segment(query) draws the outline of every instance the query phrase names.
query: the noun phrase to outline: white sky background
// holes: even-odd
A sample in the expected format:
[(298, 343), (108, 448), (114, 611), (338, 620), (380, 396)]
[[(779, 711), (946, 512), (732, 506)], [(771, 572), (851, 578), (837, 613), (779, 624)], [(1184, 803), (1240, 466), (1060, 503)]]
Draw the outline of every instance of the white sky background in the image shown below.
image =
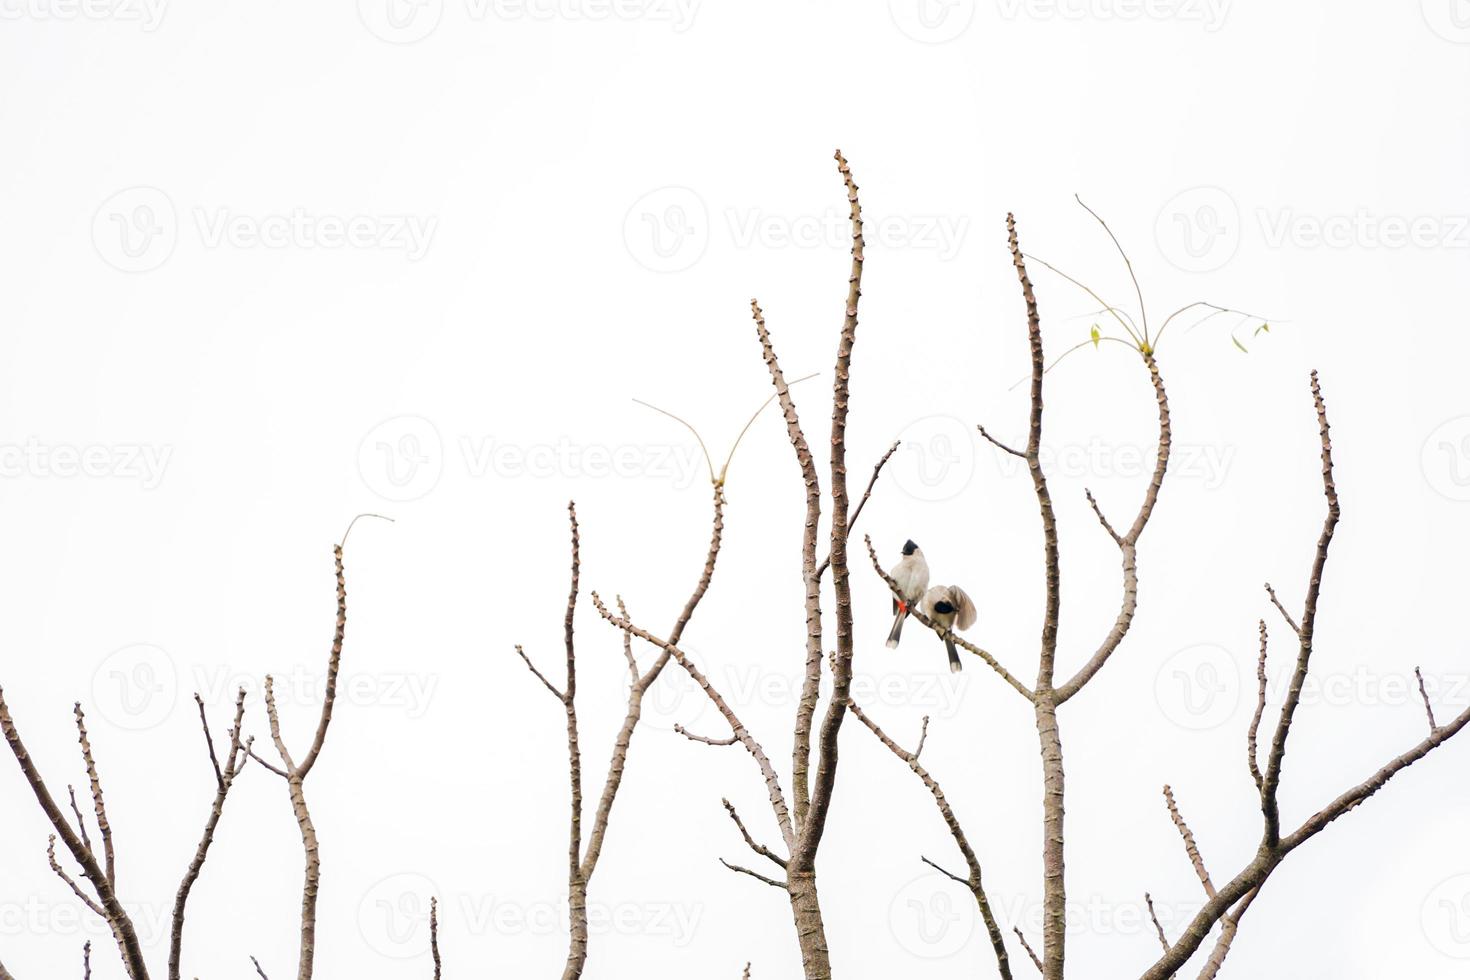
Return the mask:
[[(972, 636), (1030, 679), (1043, 607), (1040, 532), (1026, 474), (977, 438), (973, 423), (1019, 440), (1026, 410), (1024, 312), (1005, 249), (1004, 213), (1017, 212), (1025, 247), (1131, 307), (1126, 271), (1073, 192), (1104, 214), (1131, 254), (1154, 318), (1199, 298), (1270, 316), (1269, 336), (1217, 322), (1166, 336), (1159, 357), (1172, 398), (1178, 455), (1141, 551), (1141, 613), (1123, 649), (1061, 716), (1068, 779), (1069, 958), (1079, 978), (1136, 976), (1158, 952), (1141, 900), (1150, 890), (1172, 934), (1202, 899), (1158, 791), (1171, 781), (1217, 881), (1249, 860), (1260, 826), (1244, 756), (1259, 616), (1273, 628), (1272, 719), (1292, 653), (1260, 583), (1298, 609), (1323, 510), (1308, 371), (1320, 368), (1331, 411), (1344, 513), (1321, 603), (1317, 659), (1286, 761), (1283, 813), (1291, 826), (1425, 734), (1411, 670), (1422, 664), (1444, 720), (1470, 702), (1461, 540), (1470, 521), (1470, 398), (1465, 389), (1470, 130), (1459, 107), (1470, 80), (1470, 10), (1462, 0), (1396, 4), (968, 0), (928, 5), (629, 0), (619, 8), (445, 0), (390, 11), (380, 3), (64, 7), (61, 0), (3, 0), (0, 39), (0, 325), (0, 578), (4, 695), (55, 792), (83, 779), (69, 711), (86, 706), (119, 850), (120, 888), (162, 973), (172, 895), (201, 829), (213, 786), (190, 696), (200, 689), (220, 733), (236, 683), (250, 689), (248, 730), (265, 739), (260, 679), (275, 673), (291, 745), (309, 741), (332, 624), (331, 545), (361, 510), (398, 518), (359, 524), (348, 547), (347, 685), (309, 793), (323, 848), (318, 977), (428, 977), (426, 896), (440, 896), (447, 977), (549, 977), (564, 959), (566, 780), (562, 713), (513, 655), (518, 641), (559, 681), (568, 498), (580, 504), (584, 589), (623, 594), (641, 625), (666, 632), (695, 581), (707, 536), (708, 490), (686, 431), (630, 401), (640, 396), (689, 417), (719, 456), (770, 388), (746, 305), (760, 297), (788, 376), (824, 372), (796, 390), (810, 438), (822, 446), (848, 263), (836, 145), (851, 159), (870, 226), (848, 448), (856, 490), (890, 440), (907, 437), (860, 521), (890, 559), (908, 536), (981, 607)], [(588, 978), (736, 977), (749, 959), (759, 980), (798, 977), (799, 961), (785, 897), (715, 862), (752, 862), (719, 803), (730, 796), (759, 837), (777, 838), (756, 767), (742, 751), (686, 743), (671, 725), (724, 735), (713, 711), (670, 668), (638, 735), (591, 900), (597, 914)], [(1226, 975), (1280, 978), (1451, 978), (1470, 961), (1469, 743), (1448, 745), (1289, 859), (1248, 915)], [(905, 744), (932, 714), (926, 758), (976, 842), (999, 915), (1039, 939), (1040, 781), (1034, 726), (1023, 702), (973, 659), (955, 684), (936, 639), (912, 627), (898, 654), (883, 649), (888, 597), (855, 548), (858, 698)], [(963, 866), (927, 794), (906, 768), (852, 722), (819, 872), (835, 971), (846, 978), (985, 976), (993, 957), (965, 894), (918, 862)], [(726, 550), (686, 640), (786, 773), (801, 644), (801, 485), (777, 412), (757, 421), (730, 470)], [(1156, 434), (1146, 376), (1121, 346), (1079, 352), (1048, 377), (1046, 442), (1063, 539), (1062, 674), (1086, 659), (1117, 613), (1119, 562), (1082, 498), (1087, 485), (1118, 522), (1136, 508)], [(191, 905), (184, 972), (213, 980), (294, 973), (301, 853), (283, 784), (254, 766), (238, 782)], [(97, 980), (123, 976), (108, 937), (45, 866), (47, 824), (13, 763), (0, 759), (0, 957), (20, 980), (78, 976), (81, 941), (92, 938)], [(578, 615), (587, 796), (595, 798), (623, 705), (619, 639), (586, 602)], [(1050, 352), (1087, 338), (1088, 297), (1033, 266)], [(92, 475), (77, 475), (66, 454), (91, 448)]]

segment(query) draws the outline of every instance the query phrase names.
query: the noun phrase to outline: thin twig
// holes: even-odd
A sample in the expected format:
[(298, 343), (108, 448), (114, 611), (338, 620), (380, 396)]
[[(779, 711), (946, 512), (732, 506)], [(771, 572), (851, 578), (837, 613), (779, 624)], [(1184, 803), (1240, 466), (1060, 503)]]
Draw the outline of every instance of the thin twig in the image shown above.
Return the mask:
[(786, 868), (788, 862), (766, 846), (755, 841), (744, 824), (735, 808), (728, 799), (722, 799), (723, 804), (739, 831), (748, 847), (757, 854), (767, 858), (782, 868)]
[(1044, 967), (1041, 959), (1032, 948), (1019, 927), (1013, 927), (1013, 931), (1021, 943), (1024, 949), (1039, 972), (1044, 972)]
[(1279, 600), (1274, 589), (1270, 583), (1266, 583), (1265, 588), (1269, 596), (1271, 601), (1293, 632), (1300, 635), (1301, 629)]
[(1263, 618), (1259, 623), (1259, 637), (1260, 649), (1257, 667), (1257, 678), (1258, 686), (1256, 707), (1247, 731), (1248, 768), (1258, 791), (1262, 789), (1263, 779), (1258, 760), (1258, 731), (1266, 706), (1268, 679), (1267, 675), (1268, 633)]
[(84, 714), (79, 702), (74, 704), (74, 716), (79, 735), (79, 741), (91, 789), (99, 832), (102, 840), (105, 859), (105, 870), (109, 886), (115, 889), (116, 885), (115, 870), (115, 856), (110, 825), (107, 817), (100, 778), (95, 763), (86, 727)]
[(1183, 841), (1184, 846), (1192, 866), (1208, 897), (1214, 898), (1216, 892), (1193, 835), (1179, 810), (1170, 786), (1166, 784), (1163, 791), (1169, 813)]
[(788, 888), (787, 883), (773, 879), (745, 867), (728, 862), (720, 857), (719, 862), (730, 870), (739, 873), (745, 874), (771, 886), (784, 890)]
[(1150, 918), (1154, 926), (1163, 951), (1167, 953), (1170, 945), (1165, 932), (1157, 916), (1150, 894), (1145, 892), (1145, 899)]
[(682, 724), (675, 723), (674, 728), (675, 732), (690, 740), (712, 746), (721, 747), (734, 745), (737, 739), (734, 735), (721, 739), (704, 736), (688, 731)]
[(1425, 682), (1420, 668), (1416, 665), (1414, 672), (1417, 679), (1419, 691), (1423, 702), (1431, 735), (1437, 730), (1437, 726), (1434, 715), (1430, 699), (1426, 689)]

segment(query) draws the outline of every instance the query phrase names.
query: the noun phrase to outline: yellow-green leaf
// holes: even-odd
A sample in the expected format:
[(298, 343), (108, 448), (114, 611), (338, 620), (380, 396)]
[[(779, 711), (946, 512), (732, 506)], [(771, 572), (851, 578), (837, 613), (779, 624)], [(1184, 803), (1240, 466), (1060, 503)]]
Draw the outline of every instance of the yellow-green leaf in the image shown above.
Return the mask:
[(1257, 329), (1254, 335), (1257, 336), (1263, 332), (1270, 333), (1269, 323), (1263, 322)]
[(1096, 350), (1100, 346), (1101, 333), (1097, 324), (1093, 324), (1090, 336)]
[(1233, 344), (1243, 353), (1248, 353), (1247, 349), (1244, 346), (1237, 338), (1232, 335), (1231, 339)]

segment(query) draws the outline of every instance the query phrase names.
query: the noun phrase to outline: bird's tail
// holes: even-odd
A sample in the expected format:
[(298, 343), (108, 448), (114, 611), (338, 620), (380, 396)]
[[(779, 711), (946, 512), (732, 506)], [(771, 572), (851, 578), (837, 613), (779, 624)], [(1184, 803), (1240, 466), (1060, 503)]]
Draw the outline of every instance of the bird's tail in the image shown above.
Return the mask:
[(945, 641), (949, 662), (950, 672), (960, 672), (963, 668), (954, 640), (946, 634)]
[(896, 614), (894, 622), (886, 642), (886, 646), (890, 649), (898, 648), (903, 624), (908, 614), (906, 608), (901, 608)]

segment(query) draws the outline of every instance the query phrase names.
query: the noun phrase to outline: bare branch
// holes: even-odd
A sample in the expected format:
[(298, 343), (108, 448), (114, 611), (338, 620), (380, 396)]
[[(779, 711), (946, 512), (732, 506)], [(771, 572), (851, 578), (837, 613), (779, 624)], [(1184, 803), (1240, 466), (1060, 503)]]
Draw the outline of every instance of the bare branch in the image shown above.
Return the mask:
[(1019, 927), (1013, 927), (1013, 931), (1021, 943), (1024, 949), (1039, 972), (1044, 973), (1045, 969), (1042, 960), (1037, 955), (1030, 945)]
[(1183, 841), (1186, 852), (1207, 896), (1214, 898), (1216, 891), (1199, 851), (1194, 837), (1178, 808), (1171, 787), (1165, 784), (1163, 791), (1169, 813)]
[[(316, 732), (308, 751), (299, 768), (299, 775), (303, 780), (314, 766), (323, 747), (335, 704), (337, 682), (345, 633), (347, 610), (342, 545), (334, 549), (334, 555), (337, 595), (337, 614), (328, 666), (324, 698)], [(343, 542), (348, 537), (344, 532)]]
[(787, 868), (787, 860), (781, 857), (764, 845), (757, 843), (748, 831), (735, 808), (727, 798), (721, 800), (729, 815), (736, 825), (745, 842), (752, 851), (759, 855), (767, 858), (782, 868)]
[(1266, 704), (1268, 679), (1266, 670), (1268, 647), (1268, 635), (1264, 620), (1259, 620), (1259, 628), (1260, 650), (1257, 668), (1257, 679), (1258, 683), (1257, 704), (1248, 729), (1247, 737), (1248, 769), (1259, 792), (1262, 788), (1263, 779), (1258, 762), (1258, 729), (1263, 716)]
[(784, 890), (788, 887), (786, 883), (770, 878), (752, 870), (726, 861), (720, 857), (719, 862), (729, 870), (747, 875), (774, 887)]
[(1240, 900), (1235, 909), (1223, 918), (1221, 932), (1211, 953), (1197, 980), (1214, 980), (1231, 948), (1241, 919), (1260, 890), (1252, 889)]
[(90, 980), (91, 976), (91, 964), (90, 960), (91, 954), (91, 943), (89, 939), (88, 941), (84, 942), (83, 953), (83, 980)]
[(109, 886), (115, 888), (115, 857), (110, 825), (107, 817), (100, 779), (93, 755), (80, 703), (74, 703), (74, 716), (79, 735), (79, 742), (93, 797), (96, 820), (103, 845), (105, 860), (105, 869)]
[[(765, 361), (782, 408), (789, 440), (793, 448), (804, 485), (805, 514), (802, 541), (802, 574), (806, 628), (806, 654), (793, 738), (792, 791), (795, 827), (800, 827), (805, 820), (810, 795), (809, 776), (811, 753), (811, 735), (820, 685), (823, 637), (819, 572), (816, 558), (817, 540), (821, 512), (820, 483), (814, 460), (758, 302), (753, 299), (751, 303), (752, 314)], [(831, 561), (831, 553), (820, 567), (824, 571)]]
[(985, 925), (996, 956), (999, 973), (1004, 980), (1010, 980), (1009, 958), (1002, 931), (994, 916), (987, 896), (984, 890), (982, 869), (978, 857), (969, 842), (964, 830), (937, 781), (918, 760), (927, 736), (929, 718), (924, 716), (918, 748), (913, 752), (906, 751), (892, 739), (855, 703), (850, 709), (856, 719), (871, 731), (890, 752), (907, 764), (931, 794), (942, 817), (964, 859), (969, 870), (968, 878), (960, 879), (926, 858), (922, 860), (964, 885), (972, 894)]
[(1300, 634), (1301, 629), (1279, 600), (1274, 589), (1270, 583), (1265, 583), (1265, 588), (1273, 604), (1279, 612), (1287, 624), (1295, 633)]
[(433, 980), (441, 980), (441, 959), (438, 941), (437, 897), (431, 896), (430, 911), (430, 945), (432, 958), (434, 965)]
[(90, 846), (84, 845), (53, 798), (19, 734), (0, 688), (0, 729), (28, 784), (55, 831), (81, 868), (97, 895), (102, 917), (107, 921), (122, 958), (129, 980), (147, 980), (148, 975), (134, 923), (120, 904), (106, 872), (98, 863)]
[(1152, 516), (1166, 475), (1172, 447), (1172, 425), (1168, 398), (1153, 352), (1145, 350), (1142, 357), (1155, 393), (1159, 432), (1154, 468), (1142, 502), (1133, 522), (1127, 531), (1121, 534), (1105, 519), (1099, 506), (1089, 491), (1087, 497), (1104, 528), (1119, 546), (1121, 555), (1123, 591), (1119, 612), (1112, 628), (1087, 663), (1069, 680), (1058, 688), (1057, 704), (1065, 703), (1093, 678), (1118, 648), (1130, 629), (1137, 607), (1138, 578), (1137, 565), (1137, 544)]
[[(668, 663), (670, 655), (662, 650), (649, 671), (631, 685), (625, 719), (615, 741), (604, 786), (587, 840), (581, 870), (583, 881), (590, 880), (599, 859), (615, 799), (620, 786), (633, 735), (641, 716), (643, 696)], [(694, 589), (683, 607), (671, 633), (672, 643), (677, 643), (711, 584), (723, 540), (723, 509), (725, 502), (723, 486), (717, 482), (712, 488), (712, 525), (706, 560)], [(632, 633), (623, 629), (622, 634), (625, 655), (631, 666), (636, 663), (631, 650)], [(617, 600), (622, 620), (629, 621), (626, 607), (620, 595)]]
[(1428, 723), (1431, 734), (1437, 730), (1437, 727), (1430, 699), (1425, 686), (1425, 682), (1420, 668), (1416, 666), (1414, 671), (1418, 684), (1419, 691), (1425, 708)]
[(249, 956), (250, 959), (259, 977), (263, 980), (269, 980), (269, 979), (260, 965), (258, 961), (254, 956)]
[[(336, 590), (336, 618), (329, 656), (324, 698), (313, 741), (299, 765), (295, 762), (283, 738), (271, 674), (265, 677), (264, 697), (270, 733), (282, 763), (280, 767), (268, 765), (255, 754), (248, 744), (240, 747), (245, 758), (254, 758), (266, 768), (284, 779), (302, 842), (304, 859), (298, 965), (298, 980), (310, 980), (314, 968), (316, 913), (320, 880), (320, 844), (304, 793), (304, 782), (320, 756), (333, 714), (345, 634), (347, 610), (343, 551), (348, 535), (358, 519), (364, 516), (377, 517), (381, 515), (357, 515), (349, 525), (341, 540), (333, 549)], [(237, 738), (241, 726), (237, 723), (234, 730)], [(238, 754), (232, 746), (231, 756)]]
[(1103, 514), (1097, 502), (1090, 489), (1085, 489), (1085, 494), (1086, 498), (1104, 529), (1115, 542), (1121, 545), (1123, 540)]
[(1157, 916), (1150, 894), (1145, 892), (1145, 899), (1150, 918), (1154, 926), (1163, 951), (1167, 953), (1170, 946), (1165, 932)]
[(566, 695), (552, 684), (530, 659), (520, 644), (516, 644), (515, 649), (517, 653), (531, 672), (552, 694), (557, 700), (564, 703), (567, 699)]
[[(632, 637), (625, 630), (622, 634), (622, 651), (630, 672), (630, 682), (633, 686), (637, 686), (641, 680), (636, 658), (632, 650)], [(625, 619), (629, 617), (625, 606), (620, 596), (618, 602), (620, 613)]]
[(1325, 404), (1315, 370), (1311, 377), (1311, 386), (1318, 419), (1321, 448), (1323, 486), (1328, 505), (1309, 580), (1302, 618), (1298, 631), (1300, 642), (1298, 657), (1273, 737), (1262, 784), (1261, 803), (1266, 828), (1265, 843), (1274, 848), (1279, 838), (1280, 830), (1277, 792), (1290, 729), (1308, 671), (1312, 653), (1317, 604), (1329, 549), (1340, 515), (1340, 507), (1333, 475), (1331, 439)]
[(92, 843), (89, 836), (85, 819), (79, 808), (73, 786), (67, 785), (70, 807), (76, 819), (82, 842), (88, 850), (92, 850)]
[(795, 843), (794, 830), (777, 775), (763, 749), (745, 727), (728, 703), (684, 652), (675, 645), (644, 630), (630, 621), (611, 614), (595, 591), (591, 595), (599, 614), (617, 628), (625, 630), (669, 653), (702, 690), (725, 719), (737, 739), (756, 761), (765, 779), (772, 806), (782, 831), (783, 839), (790, 849)]
[(1428, 754), (1470, 724), (1470, 707), (1443, 726), (1435, 726), (1425, 739), (1387, 763), (1361, 783), (1340, 794), (1291, 833), (1281, 836), (1276, 797), (1286, 739), (1310, 659), (1318, 598), (1329, 545), (1340, 511), (1332, 470), (1331, 445), (1324, 401), (1314, 372), (1311, 382), (1322, 444), (1323, 484), (1328, 506), (1308, 586), (1307, 598), (1299, 630), (1300, 648), (1287, 699), (1278, 722), (1267, 767), (1262, 776), (1261, 800), (1264, 819), (1261, 843), (1252, 861), (1225, 885), (1221, 885), (1187, 925), (1177, 942), (1142, 975), (1142, 980), (1163, 980), (1174, 975), (1200, 946), (1216, 923), (1226, 920), (1219, 940), (1201, 978), (1213, 977), (1229, 948), (1241, 915), (1275, 868), (1295, 849), (1376, 793), (1398, 773)]
[(240, 768), (248, 757), (248, 744), (242, 744), (242, 734), (246, 692), (243, 686), (237, 690), (233, 723), (229, 731), (230, 741), (226, 764), (221, 769), (214, 747), (201, 697), (196, 693), (195, 697), (211, 763), (216, 777), (216, 793), (199, 843), (177, 891), (172, 917), (168, 971), (169, 980), (179, 980), (181, 971), (181, 950), (186, 907), (190, 893), (202, 870), (224, 809), (226, 799)]
[(79, 885), (61, 866), (56, 856), (55, 849), (56, 836), (52, 834), (48, 840), (47, 855), (49, 867), (91, 911), (101, 918), (107, 919), (106, 913), (91, 897), (87, 895)]
[[(883, 468), (900, 446), (900, 441), (894, 441), (878, 461), (874, 468), (868, 484), (848, 523), (849, 534), (857, 521), (865, 505), (869, 498)], [(819, 565), (816, 573), (819, 578), (825, 573), (830, 566), (830, 553)]]
[(277, 766), (260, 757), (258, 754), (254, 753), (253, 748), (247, 750), (248, 757), (253, 760), (262, 767), (282, 778), (289, 779), (289, 774), (284, 769)]
[(718, 739), (700, 735), (690, 732), (680, 724), (676, 723), (673, 728), (675, 732), (690, 740), (717, 747), (722, 747), (734, 745), (737, 739), (734, 735), (722, 739)]
[(977, 425), (977, 429), (981, 435), (995, 447), (1013, 456), (1024, 459), (1026, 454), (1013, 448), (990, 435), (983, 425)]
[(951, 872), (925, 856), (920, 855), (921, 862), (933, 868), (953, 881), (968, 888), (969, 886), (969, 881)]

